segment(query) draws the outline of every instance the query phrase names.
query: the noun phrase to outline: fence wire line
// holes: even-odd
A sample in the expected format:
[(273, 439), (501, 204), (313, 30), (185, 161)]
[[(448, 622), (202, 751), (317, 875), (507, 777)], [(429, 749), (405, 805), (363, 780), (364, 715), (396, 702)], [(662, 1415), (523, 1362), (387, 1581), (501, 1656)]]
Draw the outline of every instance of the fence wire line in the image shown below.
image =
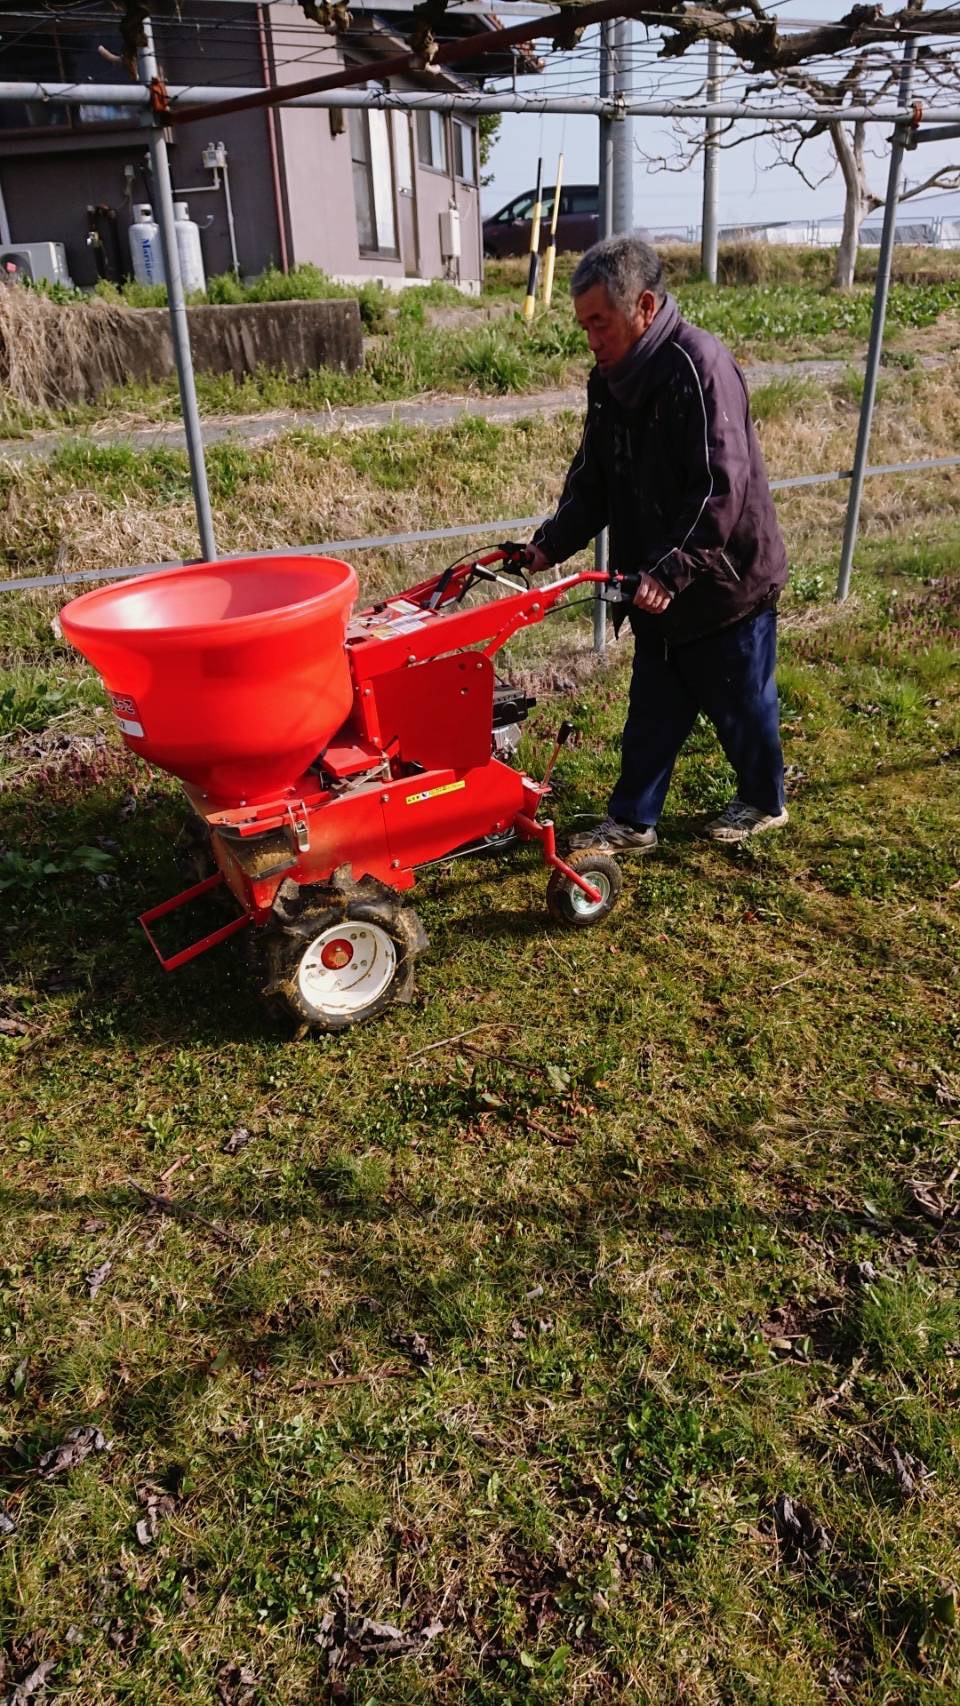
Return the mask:
[[(536, 515), (403, 533), (344, 540), (333, 540), (314, 545), (281, 547), (263, 552), (243, 553), (244, 557), (268, 559), (281, 556), (319, 555), (387, 548), (498, 532), (505, 535), (537, 527), (544, 519), (542, 515)], [(95, 569), (0, 581), (0, 593), (60, 588), (82, 583), (118, 580), (153, 574), (190, 565), (180, 560), (116, 569)], [(865, 476), (895, 475), (938, 470), (960, 465), (960, 454), (915, 462), (867, 466)], [(770, 481), (770, 488), (774, 493), (851, 479), (853, 470), (847, 469)]]

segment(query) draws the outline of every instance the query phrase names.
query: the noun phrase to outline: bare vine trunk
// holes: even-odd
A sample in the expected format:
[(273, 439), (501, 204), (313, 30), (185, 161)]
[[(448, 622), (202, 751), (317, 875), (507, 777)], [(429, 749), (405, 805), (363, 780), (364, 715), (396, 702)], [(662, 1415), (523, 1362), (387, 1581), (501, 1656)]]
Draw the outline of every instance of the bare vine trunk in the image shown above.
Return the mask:
[(843, 178), (845, 191), (842, 233), (837, 253), (834, 282), (838, 289), (850, 289), (854, 283), (861, 229), (865, 216), (880, 204), (867, 185), (864, 157), (864, 125), (860, 123), (854, 125), (852, 136), (841, 123), (829, 125), (830, 136)]

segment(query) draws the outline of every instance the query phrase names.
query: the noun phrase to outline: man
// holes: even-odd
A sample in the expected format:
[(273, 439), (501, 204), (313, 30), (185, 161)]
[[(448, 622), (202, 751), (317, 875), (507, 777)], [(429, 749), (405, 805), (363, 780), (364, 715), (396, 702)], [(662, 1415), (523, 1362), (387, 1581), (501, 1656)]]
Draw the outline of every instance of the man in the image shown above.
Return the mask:
[(718, 841), (734, 842), (786, 824), (775, 668), (777, 599), (787, 577), (786, 555), (741, 372), (719, 340), (684, 321), (673, 298), (664, 292), (660, 262), (649, 243), (629, 234), (599, 242), (583, 256), (571, 279), (575, 311), (597, 363), (589, 378), (585, 429), (554, 516), (539, 529), (527, 551), (530, 567), (537, 572), (571, 557), (609, 524), (611, 566), (640, 580), (627, 612), (635, 637), (635, 656), (619, 778), (609, 802), (609, 814), (592, 831), (573, 837), (573, 845), (617, 852), (651, 852), (675, 760), (700, 711), (710, 719), (737, 778), (737, 794), (706, 830)]

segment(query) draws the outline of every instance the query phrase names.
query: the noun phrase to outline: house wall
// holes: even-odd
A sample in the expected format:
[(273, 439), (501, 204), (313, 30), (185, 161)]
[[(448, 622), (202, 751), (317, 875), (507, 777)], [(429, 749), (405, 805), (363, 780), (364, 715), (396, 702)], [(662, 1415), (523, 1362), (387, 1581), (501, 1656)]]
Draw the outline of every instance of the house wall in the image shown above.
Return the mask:
[[(98, 276), (93, 254), (87, 243), (87, 205), (105, 204), (115, 210), (125, 264), (129, 262), (127, 238), (133, 204), (152, 200), (152, 187), (143, 132), (135, 125), (97, 134), (85, 127), (61, 131), (16, 133), (0, 129), (0, 179), (14, 241), (63, 241), (71, 275), (77, 285), (93, 286)], [(202, 166), (202, 148), (211, 141), (223, 141), (227, 147), (240, 268), (244, 274), (256, 274), (279, 259), (279, 227), (270, 169), (266, 114), (254, 111), (207, 123), (203, 121), (173, 130), (170, 157), (175, 188), (210, 185), (213, 175)], [(229, 270), (231, 260), (223, 190), (184, 196), (199, 230), (207, 275)], [(195, 35), (179, 28), (165, 34), (162, 19), (155, 23), (159, 59), (169, 82), (211, 81), (211, 63), (198, 57)], [(263, 75), (256, 33), (247, 31), (230, 38), (230, 81), (259, 86)], [(209, 7), (210, 24), (234, 17), (234, 7)], [(43, 74), (59, 81), (59, 72), (52, 55), (50, 69)]]
[[(454, 180), (448, 122), (448, 172), (436, 172), (418, 160), (414, 125), (411, 140), (414, 177), (414, 241), (399, 258), (359, 252), (348, 114), (341, 134), (335, 134), (330, 109), (256, 110), (172, 129), (170, 154), (173, 179), (199, 228), (207, 275), (228, 271), (231, 265), (225, 198), (200, 159), (205, 144), (222, 140), (226, 144), (241, 274), (254, 276), (282, 259), (284, 233), (289, 264), (310, 261), (343, 280), (380, 279), (390, 285), (445, 276), (440, 248), (440, 216), (454, 199), (461, 215), (460, 282), (479, 288), (482, 251), (478, 188)], [(0, 127), (0, 180), (14, 242), (57, 241), (65, 244), (70, 275), (79, 286), (92, 286), (99, 275), (88, 241), (88, 206), (103, 204), (114, 210), (124, 266), (129, 266), (128, 233), (134, 204), (153, 200), (147, 150), (138, 125), (97, 133), (84, 127), (16, 133)], [(237, 19), (237, 8), (228, 5), (204, 7), (209, 34), (155, 23), (158, 57), (169, 83), (229, 81), (240, 86), (259, 86), (266, 80), (254, 6), (242, 8), (244, 27), (218, 36), (214, 26)], [(285, 3), (263, 8), (267, 57), (277, 82), (282, 86), (342, 65), (341, 46)], [(397, 229), (411, 212), (409, 199), (394, 195)], [(271, 150), (271, 124), (277, 140), (279, 184), (275, 184)], [(392, 79), (394, 89), (424, 87), (411, 79)], [(61, 75), (51, 49), (48, 78)], [(12, 61), (7, 76), (21, 75)]]
[[(440, 215), (454, 198), (461, 214), (461, 282), (480, 285), (482, 250), (478, 188), (456, 181), (450, 172), (436, 172), (418, 160), (415, 133), (411, 139), (414, 174), (417, 267), (411, 269), (408, 257), (361, 253), (358, 240), (348, 114), (343, 110), (343, 131), (335, 136), (329, 109), (278, 109), (292, 261), (314, 263), (341, 280), (375, 279), (396, 287), (415, 277), (430, 279), (444, 277), (440, 246)], [(315, 25), (303, 24), (300, 29), (291, 24), (291, 7), (275, 4), (269, 8), (275, 77), (280, 86), (338, 69), (344, 61), (340, 45), (330, 37), (319, 38)], [(409, 78), (391, 77), (392, 90), (421, 90), (424, 85)], [(395, 196), (396, 229), (401, 230), (400, 198)], [(371, 61), (371, 81), (375, 80), (376, 64)], [(302, 55), (310, 51), (309, 70)], [(448, 159), (452, 164), (452, 150), (448, 142)]]

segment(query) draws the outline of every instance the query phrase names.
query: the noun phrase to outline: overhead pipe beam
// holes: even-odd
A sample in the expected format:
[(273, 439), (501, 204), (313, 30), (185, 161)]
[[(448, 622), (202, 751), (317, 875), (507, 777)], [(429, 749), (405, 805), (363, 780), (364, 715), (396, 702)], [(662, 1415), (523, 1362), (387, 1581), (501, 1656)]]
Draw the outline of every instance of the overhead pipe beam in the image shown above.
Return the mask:
[[(915, 116), (913, 108), (822, 107), (813, 104), (687, 103), (603, 99), (598, 96), (542, 96), (511, 93), (478, 94), (340, 88), (291, 97), (285, 92), (275, 101), (276, 90), (245, 90), (238, 93), (272, 97), (269, 104), (302, 108), (370, 108), (382, 110), (455, 112), (465, 115), (483, 113), (582, 114), (613, 119), (624, 115), (664, 118), (715, 118), (756, 122), (774, 120), (798, 122), (826, 119), (894, 126), (911, 124)], [(127, 84), (79, 84), (0, 81), (0, 101), (78, 106), (103, 105), (143, 108), (150, 105), (149, 90)], [(177, 101), (189, 97), (192, 103), (210, 108), (238, 90), (222, 87), (169, 86), (167, 92), (171, 105), (163, 120), (166, 125), (174, 121)], [(924, 124), (960, 125), (960, 108), (924, 110)]]

